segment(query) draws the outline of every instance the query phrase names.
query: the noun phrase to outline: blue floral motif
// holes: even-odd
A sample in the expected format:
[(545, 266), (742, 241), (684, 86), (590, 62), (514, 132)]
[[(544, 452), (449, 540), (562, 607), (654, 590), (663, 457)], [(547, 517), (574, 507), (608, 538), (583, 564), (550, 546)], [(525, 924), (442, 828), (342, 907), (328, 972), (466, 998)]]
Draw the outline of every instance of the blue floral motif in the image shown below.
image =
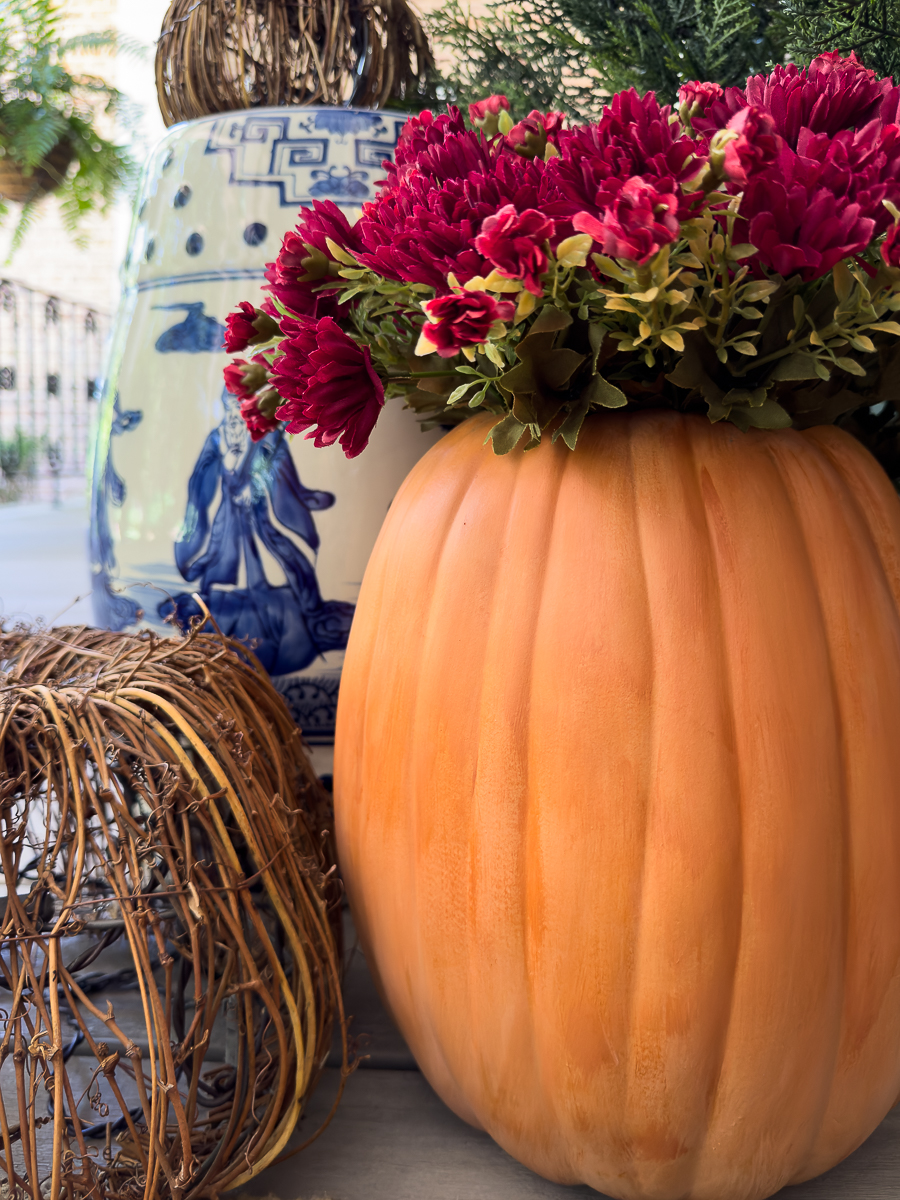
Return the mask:
[(386, 131), (381, 114), (358, 112), (347, 110), (326, 110), (315, 113), (315, 128), (324, 130), (339, 135), (361, 133), (370, 133)]
[(213, 317), (204, 314), (204, 302), (186, 303), (154, 306), (161, 311), (183, 311), (188, 314), (183, 320), (172, 326), (159, 336), (155, 344), (156, 350), (161, 353), (182, 352), (194, 353), (222, 351), (224, 346), (225, 327)]
[(330, 196), (350, 197), (365, 199), (369, 197), (369, 188), (367, 184), (368, 172), (344, 167), (332, 166), (326, 170), (320, 169), (311, 171), (311, 176), (314, 181), (309, 188), (310, 195), (317, 197)]

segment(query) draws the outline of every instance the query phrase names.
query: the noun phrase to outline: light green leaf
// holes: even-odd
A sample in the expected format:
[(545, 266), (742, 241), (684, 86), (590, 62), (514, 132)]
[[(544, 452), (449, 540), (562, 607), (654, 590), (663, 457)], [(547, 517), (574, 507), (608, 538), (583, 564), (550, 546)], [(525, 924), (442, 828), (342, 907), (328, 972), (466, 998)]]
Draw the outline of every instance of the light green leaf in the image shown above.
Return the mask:
[(506, 455), (518, 444), (528, 425), (519, 421), (512, 413), (508, 414), (492, 427), (484, 443), (492, 441), (494, 453), (498, 455)]
[(447, 404), (451, 405), (462, 398), (469, 389), (477, 385), (477, 381), (471, 381), (455, 388), (448, 397)]
[(852, 292), (855, 280), (845, 262), (839, 261), (834, 265), (832, 273), (835, 292), (841, 304), (846, 303)]
[(773, 380), (801, 380), (815, 378), (818, 373), (816, 369), (816, 361), (813, 355), (801, 351), (781, 359), (776, 365), (769, 378)]
[(561, 437), (570, 450), (575, 450), (578, 436), (584, 420), (589, 410), (589, 402), (583, 394), (569, 412), (552, 436), (553, 444)]
[(848, 373), (857, 376), (864, 376), (866, 373), (865, 368), (855, 360), (847, 357), (838, 357), (834, 360), (836, 365)]
[(728, 256), (730, 259), (739, 261), (750, 257), (757, 252), (757, 248), (748, 242), (731, 246)]
[(731, 344), (731, 348), (743, 355), (748, 356), (755, 356), (759, 353), (757, 349), (750, 341), (739, 341)]
[[(785, 409), (776, 401), (769, 399), (760, 407), (743, 409), (743, 413), (749, 426), (761, 429), (774, 430), (788, 428), (792, 426), (792, 419)], [(732, 410), (732, 415), (736, 410)]]
[(900, 323), (893, 321), (886, 321), (872, 324), (867, 327), (871, 330), (890, 333), (900, 337)]
[(606, 408), (620, 408), (625, 406), (628, 402), (624, 393), (616, 386), (605, 379), (597, 373), (592, 379), (579, 399), (587, 398), (588, 406), (599, 405)]

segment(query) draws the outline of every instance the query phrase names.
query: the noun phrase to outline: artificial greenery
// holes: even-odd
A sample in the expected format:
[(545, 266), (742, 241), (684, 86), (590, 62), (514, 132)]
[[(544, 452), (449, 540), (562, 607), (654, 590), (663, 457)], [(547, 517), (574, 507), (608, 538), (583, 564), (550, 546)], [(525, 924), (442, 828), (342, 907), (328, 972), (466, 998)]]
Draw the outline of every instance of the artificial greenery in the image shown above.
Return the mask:
[[(73, 232), (82, 216), (96, 209), (105, 210), (119, 191), (132, 180), (137, 167), (126, 149), (99, 134), (96, 125), (99, 114), (118, 115), (123, 111), (123, 98), (117, 90), (96, 76), (70, 73), (64, 65), (65, 55), (77, 51), (110, 49), (120, 44), (115, 34), (109, 31), (68, 38), (62, 36), (60, 16), (50, 0), (0, 0), (0, 153), (15, 162), (26, 178), (43, 166), (58, 185), (56, 190), (65, 227)], [(12, 250), (20, 244), (42, 195), (36, 194), (23, 205), (14, 234)], [(46, 161), (48, 155), (61, 144), (71, 149), (71, 164), (61, 172)], [(9, 204), (0, 200), (0, 220), (8, 216)]]
[(445, 0), (428, 21), (440, 61), (451, 63), (436, 89), (436, 98), (448, 97), (464, 104), (492, 93), (506, 93), (516, 111), (557, 109), (578, 120), (597, 120), (606, 95), (633, 86), (641, 93), (654, 90), (663, 102), (673, 102), (682, 82), (704, 80), (742, 87), (747, 77), (790, 59), (804, 64), (825, 50), (855, 51), (878, 75), (900, 74), (900, 0), (835, 0), (595, 0), (495, 0), (487, 5), (485, 17), (475, 18), (461, 0)]
[(26, 434), (22, 429), (17, 427), (13, 436), (7, 440), (0, 437), (0, 503), (20, 499), (23, 486), (26, 481), (34, 477), (40, 452), (45, 446), (45, 439)]

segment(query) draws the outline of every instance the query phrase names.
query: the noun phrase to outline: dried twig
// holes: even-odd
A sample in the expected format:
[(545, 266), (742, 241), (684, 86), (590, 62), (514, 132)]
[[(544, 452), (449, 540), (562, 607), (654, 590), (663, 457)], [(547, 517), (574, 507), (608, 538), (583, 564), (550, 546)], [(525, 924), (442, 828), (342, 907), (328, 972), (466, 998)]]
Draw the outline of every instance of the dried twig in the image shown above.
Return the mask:
[[(344, 1037), (344, 1078), (349, 1071), (340, 991), (339, 894), (332, 869), (329, 799), (316, 780), (289, 712), (252, 656), (236, 642), (194, 630), (182, 642), (78, 628), (0, 633), (0, 864), (8, 892), (0, 913), (0, 1059), (13, 1058), (18, 1099), (11, 1113), (0, 1096), (0, 1169), (17, 1194), (39, 1200), (90, 1196), (99, 1200), (195, 1200), (242, 1185), (282, 1153), (329, 1050), (335, 1011)], [(121, 987), (121, 969), (105, 977), (86, 970), (116, 941), (131, 951), (143, 1029), (127, 1028), (96, 992)], [(87, 1088), (74, 1087), (65, 1061), (72, 1052), (93, 1057)], [(41, 1175), (38, 1129), (52, 1124), (52, 1157)], [(225, 1019), (227, 1044), (212, 1058)]]

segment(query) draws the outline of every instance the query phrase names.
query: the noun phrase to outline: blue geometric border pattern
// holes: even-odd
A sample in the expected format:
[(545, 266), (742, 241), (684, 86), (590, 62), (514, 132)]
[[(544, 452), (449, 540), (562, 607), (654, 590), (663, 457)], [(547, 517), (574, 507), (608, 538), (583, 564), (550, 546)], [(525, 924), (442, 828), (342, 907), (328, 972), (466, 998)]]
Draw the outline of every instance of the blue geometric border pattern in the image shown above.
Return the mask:
[(313, 196), (334, 198), (338, 203), (357, 205), (375, 196), (375, 183), (381, 176), (381, 162), (392, 157), (406, 115), (348, 109), (299, 109), (294, 112), (265, 112), (230, 115), (215, 121), (204, 153), (227, 153), (230, 157), (229, 184), (239, 186), (271, 186), (280, 190), (280, 206), (295, 208)]
[(137, 284), (136, 289), (139, 294), (156, 288), (190, 284), (206, 283), (229, 279), (265, 279), (265, 271), (257, 268), (235, 268), (233, 269), (212, 269), (200, 272), (146, 279)]
[(334, 740), (339, 683), (339, 678), (332, 676), (291, 676), (274, 679), (275, 687), (282, 695), (295, 721), (300, 727), (306, 741), (312, 744), (330, 743)]

